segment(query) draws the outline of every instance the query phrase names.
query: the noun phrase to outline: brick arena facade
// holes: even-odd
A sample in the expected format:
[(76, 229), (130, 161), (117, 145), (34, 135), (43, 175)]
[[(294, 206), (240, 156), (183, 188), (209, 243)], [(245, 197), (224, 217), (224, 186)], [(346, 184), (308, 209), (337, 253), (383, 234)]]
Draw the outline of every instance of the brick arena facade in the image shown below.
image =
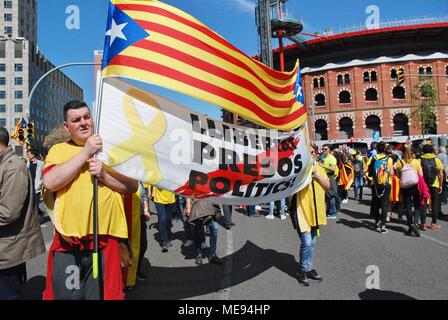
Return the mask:
[[(448, 26), (448, 22), (438, 22), (358, 31), (321, 37), (305, 42), (287, 46), (284, 50), (285, 70), (292, 70), (298, 58), (302, 69), (306, 105), (309, 110), (308, 127), (312, 136), (314, 127), (317, 144), (333, 142), (345, 143), (350, 141), (370, 143), (378, 134), (383, 140), (402, 142), (411, 137), (421, 137), (423, 131), (411, 118), (411, 114), (414, 109), (416, 88), (422, 81), (432, 81), (437, 91), (438, 111), (436, 115), (437, 128), (427, 128), (426, 134), (448, 135), (448, 129)], [(250, 125), (247, 121), (223, 110), (223, 120), (237, 124)], [(401, 87), (397, 83), (397, 73), (400, 68), (404, 68), (405, 80)], [(279, 49), (274, 51), (274, 68), (279, 70)], [(437, 74), (446, 76), (442, 77), (431, 76)], [(314, 118), (311, 111), (314, 106)]]
[[(448, 46), (448, 21), (360, 31), (329, 36), (289, 46), (285, 51), (286, 68), (291, 70), (296, 60), (300, 59), (304, 84), (306, 106), (311, 110), (314, 105), (314, 119), (309, 111), (308, 126), (311, 132), (314, 128), (317, 142), (346, 142), (353, 141), (370, 143), (377, 134), (384, 140), (404, 141), (410, 136), (422, 136), (422, 129), (410, 118), (416, 104), (415, 95), (417, 91), (416, 87), (423, 81), (431, 81), (437, 90), (438, 111), (436, 117), (437, 128), (427, 128), (426, 134), (448, 135)], [(405, 81), (400, 87), (397, 83), (397, 73), (400, 68), (404, 69)], [(278, 52), (274, 52), (274, 61), (278, 61)], [(431, 76), (436, 74), (444, 76), (440, 77)]]

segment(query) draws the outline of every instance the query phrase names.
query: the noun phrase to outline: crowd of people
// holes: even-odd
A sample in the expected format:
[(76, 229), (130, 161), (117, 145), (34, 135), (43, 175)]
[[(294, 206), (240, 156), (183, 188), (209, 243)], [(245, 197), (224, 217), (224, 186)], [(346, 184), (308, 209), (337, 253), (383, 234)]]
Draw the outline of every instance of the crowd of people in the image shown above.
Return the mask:
[[(441, 229), (437, 219), (442, 216), (441, 203), (447, 204), (447, 185), (448, 159), (445, 147), (441, 146), (436, 149), (428, 141), (420, 145), (409, 143), (398, 144), (397, 146), (383, 142), (373, 142), (370, 149), (363, 155), (358, 151), (348, 148), (338, 148), (332, 151), (330, 145), (323, 145), (319, 161), (325, 170), (331, 181), (331, 187), (326, 190), (327, 219), (335, 219), (337, 213), (341, 210), (340, 203), (348, 203), (348, 192), (353, 185), (354, 200), (362, 202), (363, 194), (363, 188), (368, 186), (372, 193), (370, 216), (375, 220), (375, 229), (383, 234), (388, 232), (387, 225), (390, 221), (393, 211), (397, 212), (399, 222), (404, 224), (403, 215), (406, 216), (406, 222), (409, 228), (406, 234), (419, 237), (421, 231)], [(428, 212), (431, 216), (431, 223), (427, 225)]]
[[(217, 255), (218, 217), (224, 215), (223, 228), (230, 230), (233, 225), (232, 218), (233, 207), (228, 205), (215, 205), (196, 199), (188, 199), (129, 178), (104, 165), (94, 156), (102, 147), (101, 137), (93, 132), (93, 119), (85, 102), (71, 101), (64, 106), (64, 128), (70, 135), (70, 140), (54, 145), (49, 151), (44, 163), (35, 150), (29, 150), (27, 164), (18, 158), (9, 144), (9, 133), (0, 126), (0, 299), (20, 299), (20, 287), (26, 280), (26, 261), (45, 253), (42, 231), (39, 227), (39, 202), (43, 197), (54, 227), (54, 236), (48, 255), (46, 285), (43, 295), (44, 300), (65, 299), (71, 300), (90, 299), (124, 299), (127, 291), (132, 290), (138, 281), (148, 281), (141, 264), (147, 248), (147, 223), (151, 217), (150, 200), (155, 204), (158, 223), (161, 252), (168, 252), (171, 246), (173, 221), (178, 220), (183, 222), (185, 240), (182, 246), (194, 248), (197, 265), (203, 264), (206, 235), (210, 236), (208, 261), (219, 266), (225, 261)], [(282, 221), (289, 215), (300, 240), (298, 282), (304, 286), (309, 286), (311, 281), (321, 282), (323, 278), (312, 265), (320, 226), (327, 224), (327, 219), (334, 219), (344, 203), (348, 203), (348, 194), (353, 185), (355, 199), (363, 202), (363, 188), (369, 186), (372, 191), (371, 213), (377, 232), (386, 233), (394, 203), (398, 206), (399, 219), (405, 213), (409, 229), (407, 234), (419, 236), (421, 230), (426, 230), (426, 217), (430, 212), (432, 221), (428, 228), (438, 230), (437, 220), (440, 214), (441, 202), (446, 202), (446, 172), (448, 161), (444, 148), (436, 155), (432, 146), (428, 144), (416, 149), (407, 144), (395, 149), (381, 142), (372, 146), (365, 156), (356, 150), (342, 149), (332, 150), (329, 145), (322, 146), (320, 154), (317, 145), (310, 145), (312, 159), (311, 182), (307, 187), (285, 199), (270, 203), (266, 219), (274, 219), (275, 206)], [(99, 256), (99, 277), (94, 276), (92, 207), (93, 191), (92, 177), (98, 178)], [(261, 207), (249, 205), (242, 208), (249, 217), (256, 216)], [(76, 281), (68, 281), (77, 275)]]

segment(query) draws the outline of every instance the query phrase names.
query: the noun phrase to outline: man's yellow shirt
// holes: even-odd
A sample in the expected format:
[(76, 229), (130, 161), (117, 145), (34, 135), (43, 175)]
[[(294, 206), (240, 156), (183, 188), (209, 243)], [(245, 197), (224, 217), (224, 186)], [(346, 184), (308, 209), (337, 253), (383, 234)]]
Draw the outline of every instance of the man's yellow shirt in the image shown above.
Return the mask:
[[(93, 235), (93, 179), (88, 170), (87, 162), (82, 168), (78, 175), (67, 185), (53, 194), (54, 203), (49, 204), (52, 210), (50, 214), (53, 223), (57, 231), (64, 236), (76, 237), (80, 238), (89, 235)], [(98, 193), (98, 211), (99, 235), (108, 235), (120, 238), (128, 238), (128, 233), (122, 195), (99, 182)], [(53, 166), (61, 164), (69, 160), (79, 153), (83, 147), (78, 146), (68, 143), (61, 143), (53, 146), (50, 150), (45, 161), (44, 173), (48, 172)]]

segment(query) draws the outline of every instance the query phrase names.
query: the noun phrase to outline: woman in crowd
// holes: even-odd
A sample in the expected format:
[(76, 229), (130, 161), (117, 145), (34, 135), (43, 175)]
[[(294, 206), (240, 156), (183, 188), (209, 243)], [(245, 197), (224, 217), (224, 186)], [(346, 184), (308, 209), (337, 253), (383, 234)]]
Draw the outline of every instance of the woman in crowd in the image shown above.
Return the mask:
[(319, 226), (327, 223), (326, 217), (325, 198), (325, 189), (330, 188), (330, 181), (326, 174), (325, 170), (317, 162), (318, 147), (315, 145), (311, 145), (311, 154), (313, 158), (312, 177), (312, 182), (306, 187), (297, 193), (292, 199), (291, 203), (296, 205), (290, 207), (297, 209), (291, 211), (291, 217), (293, 222), (294, 228), (298, 231), (301, 242), (299, 255), (300, 257), (300, 268), (298, 278), (299, 283), (305, 286), (309, 286), (309, 280), (322, 281), (322, 278), (313, 267), (313, 260), (317, 238), (319, 231)]
[[(417, 226), (420, 208), (420, 197), (418, 187), (418, 176), (423, 176), (422, 168), (420, 162), (415, 158), (411, 149), (410, 145), (405, 145), (402, 150), (403, 156), (402, 160), (399, 160), (396, 165), (397, 171), (397, 175), (400, 180), (400, 189), (409, 228), (406, 234), (411, 235), (413, 234), (418, 237), (421, 235)], [(414, 211), (412, 211), (412, 203), (414, 206)]]

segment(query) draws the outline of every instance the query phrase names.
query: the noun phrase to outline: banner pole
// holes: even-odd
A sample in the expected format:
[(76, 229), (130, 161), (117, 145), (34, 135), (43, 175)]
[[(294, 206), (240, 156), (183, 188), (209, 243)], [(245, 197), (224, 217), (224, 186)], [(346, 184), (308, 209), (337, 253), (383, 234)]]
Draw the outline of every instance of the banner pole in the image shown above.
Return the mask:
[[(99, 253), (98, 245), (99, 237), (99, 230), (98, 207), (98, 177), (94, 176), (93, 179), (93, 234), (94, 238), (93, 239), (94, 243), (92, 256), (93, 278), (97, 279), (101, 271), (100, 269), (98, 253)], [(95, 104), (95, 120), (94, 133), (98, 134), (99, 130), (101, 111), (102, 103), (103, 83), (103, 78), (100, 71), (99, 71), (96, 78), (99, 78), (98, 84), (97, 95)], [(103, 299), (103, 292), (104, 286), (102, 276), (99, 280), (100, 294), (100, 299)], [(96, 154), (93, 156), (96, 158)]]

